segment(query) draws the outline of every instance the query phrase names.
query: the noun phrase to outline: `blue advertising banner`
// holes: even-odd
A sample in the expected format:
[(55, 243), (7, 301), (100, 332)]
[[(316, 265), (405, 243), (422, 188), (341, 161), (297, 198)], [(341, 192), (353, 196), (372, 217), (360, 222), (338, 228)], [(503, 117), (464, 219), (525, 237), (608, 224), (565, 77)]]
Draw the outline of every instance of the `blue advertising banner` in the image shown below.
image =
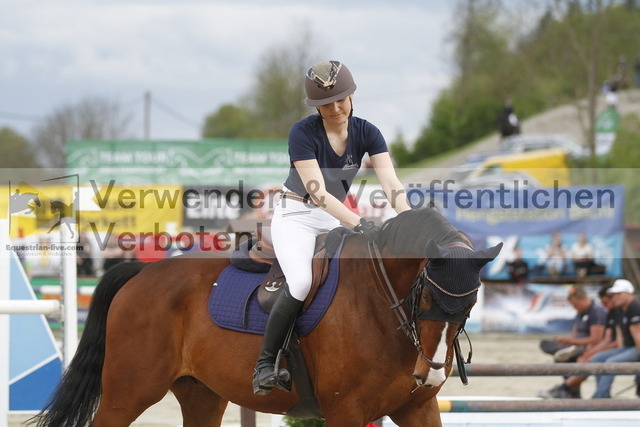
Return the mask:
[(573, 258), (577, 251), (574, 245), (581, 234), (585, 236), (591, 251), (594, 267), (590, 272), (614, 277), (622, 275), (623, 220), (624, 186), (551, 187), (543, 188), (455, 189), (447, 188), (444, 184), (435, 189), (410, 188), (408, 192), (409, 200), (413, 207), (425, 206), (432, 201), (453, 225), (468, 234), (479, 248), (504, 242), (504, 247), (499, 257), (485, 268), (484, 275), (487, 280), (508, 280), (507, 264), (516, 257), (516, 247), (532, 275), (550, 275), (548, 267), (549, 259), (547, 252), (553, 233), (557, 234), (563, 250), (558, 271), (551, 273), (570, 276), (577, 273)]
[[(577, 311), (568, 303), (567, 296), (571, 285), (562, 285), (529, 283), (522, 286), (516, 286), (504, 283), (490, 283), (485, 286), (482, 322), (482, 331), (489, 332), (543, 333), (552, 334), (570, 334)], [(585, 285), (584, 289), (596, 304), (600, 304), (597, 293), (600, 287), (599, 285)]]

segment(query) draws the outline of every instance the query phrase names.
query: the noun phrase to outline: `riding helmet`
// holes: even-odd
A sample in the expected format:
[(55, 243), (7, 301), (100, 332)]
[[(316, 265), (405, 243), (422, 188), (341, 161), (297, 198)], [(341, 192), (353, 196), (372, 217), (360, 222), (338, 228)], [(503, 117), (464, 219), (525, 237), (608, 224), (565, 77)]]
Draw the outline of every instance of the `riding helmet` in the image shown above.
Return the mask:
[(328, 60), (314, 64), (307, 72), (305, 82), (306, 100), (306, 104), (310, 106), (319, 106), (328, 104), (342, 99), (354, 93), (357, 87), (349, 70), (346, 66), (338, 61), (332, 60)]

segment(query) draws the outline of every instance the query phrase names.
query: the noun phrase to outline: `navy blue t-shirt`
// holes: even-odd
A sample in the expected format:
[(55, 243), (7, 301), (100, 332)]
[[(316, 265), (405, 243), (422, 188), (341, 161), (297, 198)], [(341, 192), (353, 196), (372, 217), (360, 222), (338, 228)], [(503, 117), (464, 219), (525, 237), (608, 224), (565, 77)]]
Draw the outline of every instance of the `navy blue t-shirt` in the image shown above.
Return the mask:
[(605, 308), (593, 302), (592, 302), (589, 307), (582, 312), (578, 312), (574, 320), (574, 327), (577, 329), (577, 338), (588, 337), (590, 334), (590, 327), (596, 325), (606, 325), (606, 319), (607, 313)]
[(316, 159), (321, 169), (327, 191), (341, 201), (343, 202), (361, 164), (363, 156), (367, 153), (371, 156), (388, 151), (387, 145), (379, 129), (367, 121), (357, 117), (349, 117), (347, 146), (344, 153), (340, 156), (334, 151), (329, 142), (320, 115), (312, 115), (300, 121), (293, 126), (289, 135), (289, 153), (291, 165), (289, 175), (284, 184), (287, 188), (305, 198), (308, 194), (293, 163), (294, 161)]

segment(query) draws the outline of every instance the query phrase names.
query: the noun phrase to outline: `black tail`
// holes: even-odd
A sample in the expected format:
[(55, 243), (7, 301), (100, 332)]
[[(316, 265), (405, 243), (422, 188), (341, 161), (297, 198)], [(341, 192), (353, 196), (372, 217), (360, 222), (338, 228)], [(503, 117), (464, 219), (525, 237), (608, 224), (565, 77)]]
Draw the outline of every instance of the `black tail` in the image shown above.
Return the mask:
[(139, 262), (127, 262), (116, 265), (105, 273), (99, 282), (93, 295), (84, 330), (75, 355), (67, 369), (62, 376), (61, 381), (51, 399), (43, 411), (29, 421), (30, 424), (36, 423), (37, 427), (80, 427), (88, 425), (92, 418), (97, 407), (101, 394), (101, 377), (105, 350), (106, 324), (107, 314), (112, 300), (123, 285), (142, 270), (146, 264)]

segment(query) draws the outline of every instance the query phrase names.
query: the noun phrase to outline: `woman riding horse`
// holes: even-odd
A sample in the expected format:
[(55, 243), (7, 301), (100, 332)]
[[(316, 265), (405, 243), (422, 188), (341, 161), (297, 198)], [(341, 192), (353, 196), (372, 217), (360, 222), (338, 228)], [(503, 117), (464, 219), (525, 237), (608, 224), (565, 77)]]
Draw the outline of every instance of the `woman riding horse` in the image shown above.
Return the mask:
[(364, 156), (368, 152), (381, 186), (397, 213), (410, 210), (401, 182), (397, 178), (384, 137), (374, 125), (353, 115), (353, 95), (357, 87), (348, 68), (338, 61), (323, 61), (312, 66), (305, 75), (306, 104), (317, 108), (317, 113), (304, 119), (293, 126), (289, 136), (290, 172), (283, 186), (281, 199), (276, 205), (271, 225), (273, 246), (287, 283), (271, 310), (253, 378), (253, 392), (258, 395), (266, 395), (275, 387), (283, 389), (290, 376), (286, 370), (275, 366), (276, 358), (288, 331), (310, 290), (312, 279), (312, 266), (316, 237), (338, 226), (340, 222), (370, 236), (375, 232), (375, 225), (348, 209), (343, 203)]

